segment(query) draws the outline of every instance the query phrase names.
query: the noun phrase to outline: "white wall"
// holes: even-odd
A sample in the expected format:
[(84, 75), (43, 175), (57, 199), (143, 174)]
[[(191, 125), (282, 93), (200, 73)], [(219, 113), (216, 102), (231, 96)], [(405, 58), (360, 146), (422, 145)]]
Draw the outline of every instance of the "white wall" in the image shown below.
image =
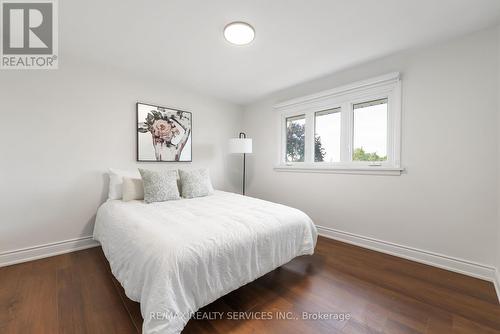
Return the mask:
[[(227, 139), (236, 135), (241, 128), (242, 110), (236, 106), (180, 90), (175, 85), (133, 76), (93, 64), (85, 64), (77, 60), (61, 57), (60, 69), (52, 71), (1, 71), (0, 76), (0, 153), (0, 253), (28, 247), (92, 235), (95, 212), (107, 195), (107, 178), (104, 174), (108, 167), (131, 169), (140, 166), (154, 168), (171, 168), (197, 166), (209, 166), (215, 188), (230, 190), (239, 190), (239, 161), (226, 156)], [(138, 101), (180, 108), (193, 112), (193, 164), (160, 163), (136, 164), (135, 103)]]
[[(247, 107), (244, 114), (245, 131), (254, 139), (254, 154), (249, 156), (248, 194), (293, 206), (306, 212), (318, 225), (457, 258), (493, 266), (497, 262), (498, 151), (498, 42), (497, 29), (490, 29), (443, 44), (405, 52), (369, 63), (276, 93)], [(278, 144), (272, 106), (278, 102), (395, 71), (402, 72), (403, 92), (402, 161), (408, 172), (401, 176), (387, 176), (277, 172), (273, 170)]]
[[(497, 272), (496, 275), (496, 283), (497, 293), (500, 301), (500, 175), (499, 173), (498, 184), (498, 189), (499, 193), (497, 205), (498, 218), (497, 235), (497, 250), (496, 254), (497, 258), (496, 267)], [(497, 59), (498, 73), (498, 93), (497, 91), (498, 97), (498, 111), (499, 113), (498, 122), (499, 120), (498, 127), (500, 133), (500, 25), (497, 32), (498, 40), (498, 55)], [(499, 168), (498, 172), (500, 173), (500, 134), (498, 139), (499, 143), (498, 150)]]

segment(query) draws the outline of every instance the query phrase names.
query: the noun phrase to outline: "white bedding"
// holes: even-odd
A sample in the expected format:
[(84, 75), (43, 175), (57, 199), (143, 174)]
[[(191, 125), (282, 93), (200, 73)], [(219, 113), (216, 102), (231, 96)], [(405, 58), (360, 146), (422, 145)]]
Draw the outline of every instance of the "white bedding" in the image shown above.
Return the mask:
[(94, 236), (100, 243), (114, 275), (122, 285), (129, 299), (140, 302), (143, 319), (143, 333), (180, 333), (193, 312), (237, 288), (248, 283), (299, 256), (313, 253), (317, 238), (316, 228), (309, 217), (297, 209), (257, 199), (219, 191), (211, 196), (149, 204), (139, 201), (124, 202), (119, 200), (109, 200), (100, 207), (97, 214)]

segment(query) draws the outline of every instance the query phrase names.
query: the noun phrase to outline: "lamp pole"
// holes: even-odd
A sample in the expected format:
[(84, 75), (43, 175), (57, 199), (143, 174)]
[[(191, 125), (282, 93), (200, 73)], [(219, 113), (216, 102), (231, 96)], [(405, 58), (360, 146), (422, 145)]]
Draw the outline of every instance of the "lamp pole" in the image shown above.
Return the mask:
[[(245, 189), (246, 171), (246, 155), (247, 154), (243, 153), (243, 173), (242, 190), (242, 194), (245, 195)], [(246, 134), (242, 132), (239, 134), (239, 138), (246, 138)]]

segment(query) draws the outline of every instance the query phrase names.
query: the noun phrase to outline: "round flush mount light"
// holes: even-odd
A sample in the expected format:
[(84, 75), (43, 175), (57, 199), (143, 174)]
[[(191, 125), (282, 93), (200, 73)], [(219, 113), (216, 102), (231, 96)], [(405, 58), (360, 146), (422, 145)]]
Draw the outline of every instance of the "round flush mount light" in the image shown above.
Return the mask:
[(232, 22), (227, 25), (224, 29), (224, 36), (227, 41), (233, 44), (238, 45), (245, 45), (251, 43), (254, 39), (255, 35), (255, 31), (253, 27), (247, 23), (243, 22)]

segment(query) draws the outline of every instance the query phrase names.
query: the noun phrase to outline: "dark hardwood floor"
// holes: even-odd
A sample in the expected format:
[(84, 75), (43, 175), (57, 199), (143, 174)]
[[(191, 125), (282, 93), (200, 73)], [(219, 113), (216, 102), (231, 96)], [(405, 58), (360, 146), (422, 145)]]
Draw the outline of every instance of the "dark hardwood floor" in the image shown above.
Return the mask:
[[(424, 333), (500, 333), (500, 307), (491, 283), (320, 237), (315, 255), (298, 258), (261, 278), (219, 299), (201, 310), (209, 312), (225, 312), (234, 316), (237, 312), (249, 312), (239, 315), (260, 314), (271, 314), (275, 317), (281, 311), (300, 316), (298, 320), (230, 320), (226, 318), (209, 320), (190, 320), (183, 333)], [(22, 264), (0, 268), (0, 333), (139, 333), (142, 321), (138, 304), (127, 299), (109, 271), (109, 267), (99, 247)], [(347, 322), (333, 319), (317, 320), (305, 320), (301, 318), (302, 312), (347, 313), (351, 316)]]

